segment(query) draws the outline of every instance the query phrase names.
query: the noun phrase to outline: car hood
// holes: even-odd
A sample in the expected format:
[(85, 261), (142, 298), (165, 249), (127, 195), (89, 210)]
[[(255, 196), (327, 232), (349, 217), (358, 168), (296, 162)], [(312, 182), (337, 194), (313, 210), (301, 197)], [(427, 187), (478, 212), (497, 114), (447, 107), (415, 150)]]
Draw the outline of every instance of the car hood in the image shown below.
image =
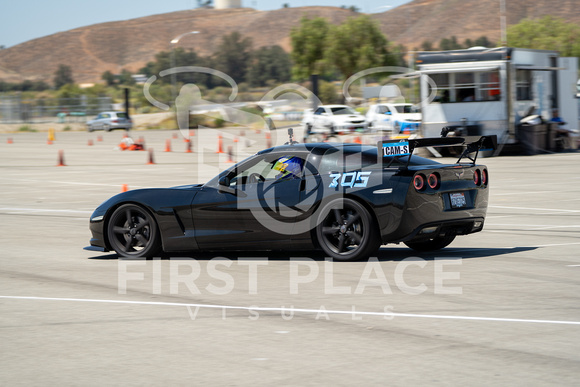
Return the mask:
[(421, 121), (422, 117), (421, 118), (421, 113), (405, 113), (397, 115), (397, 119), (401, 120), (410, 121)]
[(343, 123), (357, 122), (364, 121), (365, 117), (361, 115), (336, 115), (334, 116), (333, 116), (336, 122), (345, 122)]

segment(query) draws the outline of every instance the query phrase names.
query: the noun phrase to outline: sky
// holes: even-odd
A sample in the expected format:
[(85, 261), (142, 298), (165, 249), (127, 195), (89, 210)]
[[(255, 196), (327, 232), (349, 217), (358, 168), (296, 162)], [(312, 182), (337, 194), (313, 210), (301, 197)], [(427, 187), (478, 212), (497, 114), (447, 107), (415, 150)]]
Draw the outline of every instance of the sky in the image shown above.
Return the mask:
[[(0, 46), (10, 47), (29, 40), (80, 27), (104, 22), (125, 20), (158, 14), (197, 8), (198, 0), (142, 0), (138, 1), (126, 0), (3, 0), (0, 6)], [(280, 9), (285, 2), (291, 7), (316, 6), (357, 6), (362, 12), (369, 13), (384, 12), (412, 0), (242, 0), (242, 6), (262, 10)]]

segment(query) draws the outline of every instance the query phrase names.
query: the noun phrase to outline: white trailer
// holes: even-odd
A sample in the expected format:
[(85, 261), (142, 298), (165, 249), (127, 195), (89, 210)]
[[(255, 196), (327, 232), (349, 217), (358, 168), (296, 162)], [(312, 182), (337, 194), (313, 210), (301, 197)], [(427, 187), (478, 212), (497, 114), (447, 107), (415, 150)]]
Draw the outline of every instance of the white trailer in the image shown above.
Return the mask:
[[(442, 127), (449, 126), (457, 129), (468, 135), (497, 135), (499, 144), (512, 144), (524, 141), (524, 129), (519, 125), (522, 118), (532, 115), (540, 115), (545, 122), (550, 120), (555, 109), (559, 109), (559, 116), (568, 124), (570, 129), (578, 129), (578, 101), (576, 97), (576, 84), (579, 59), (560, 57), (557, 51), (536, 50), (502, 47), (490, 49), (479, 47), (470, 49), (434, 52), (419, 52), (415, 60), (420, 74), (420, 83), (423, 136), (428, 137), (439, 136)], [(544, 125), (544, 133), (549, 127)], [(543, 146), (549, 148), (547, 141)]]

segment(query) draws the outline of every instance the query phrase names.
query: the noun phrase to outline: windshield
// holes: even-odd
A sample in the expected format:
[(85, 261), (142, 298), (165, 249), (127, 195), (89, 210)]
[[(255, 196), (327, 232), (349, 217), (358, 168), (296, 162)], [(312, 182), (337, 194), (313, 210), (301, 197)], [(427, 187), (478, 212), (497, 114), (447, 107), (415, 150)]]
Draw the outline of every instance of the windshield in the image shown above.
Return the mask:
[(344, 115), (357, 114), (357, 112), (353, 109), (351, 107), (345, 106), (343, 107), (333, 107), (331, 108), (332, 114), (337, 115)]
[(414, 113), (416, 112), (412, 105), (401, 105), (399, 106), (395, 106), (396, 109), (398, 113)]

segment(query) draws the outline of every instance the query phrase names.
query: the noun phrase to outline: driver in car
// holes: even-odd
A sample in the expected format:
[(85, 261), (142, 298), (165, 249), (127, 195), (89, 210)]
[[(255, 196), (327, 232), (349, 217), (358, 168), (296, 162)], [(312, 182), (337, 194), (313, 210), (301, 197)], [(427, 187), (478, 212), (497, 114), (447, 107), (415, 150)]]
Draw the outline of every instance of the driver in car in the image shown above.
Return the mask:
[(302, 159), (295, 157), (282, 157), (276, 161), (272, 167), (274, 169), (280, 172), (276, 177), (276, 180), (292, 178), (299, 178), (302, 170)]

